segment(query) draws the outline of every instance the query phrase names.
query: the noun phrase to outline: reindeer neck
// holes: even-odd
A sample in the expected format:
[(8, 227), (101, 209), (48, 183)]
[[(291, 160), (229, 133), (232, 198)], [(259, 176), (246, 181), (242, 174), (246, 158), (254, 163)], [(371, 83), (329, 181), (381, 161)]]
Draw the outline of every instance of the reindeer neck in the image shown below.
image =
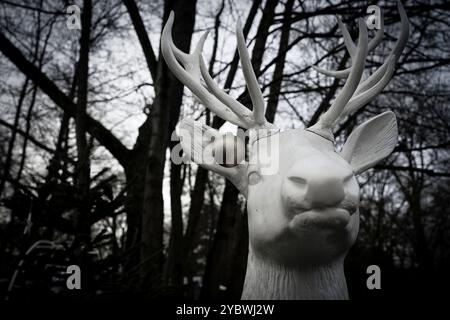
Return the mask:
[(257, 299), (270, 300), (274, 299), (287, 300), (293, 299), (304, 300), (312, 299), (323, 300), (333, 300), (348, 299), (348, 294), (346, 282), (343, 269), (343, 260), (341, 259), (330, 264), (307, 269), (299, 268), (289, 268), (255, 256), (250, 248), (247, 267), (247, 271), (243, 290), (242, 299), (246, 300), (251, 299)]

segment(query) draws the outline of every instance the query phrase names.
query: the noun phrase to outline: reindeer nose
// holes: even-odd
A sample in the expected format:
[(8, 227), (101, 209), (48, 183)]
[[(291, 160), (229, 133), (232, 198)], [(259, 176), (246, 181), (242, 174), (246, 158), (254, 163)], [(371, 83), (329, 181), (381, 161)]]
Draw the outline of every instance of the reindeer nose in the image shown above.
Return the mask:
[(332, 177), (323, 177), (319, 178), (311, 179), (307, 182), (307, 188), (305, 198), (310, 202), (312, 207), (328, 207), (337, 206), (345, 198), (344, 185), (342, 179), (336, 177)]

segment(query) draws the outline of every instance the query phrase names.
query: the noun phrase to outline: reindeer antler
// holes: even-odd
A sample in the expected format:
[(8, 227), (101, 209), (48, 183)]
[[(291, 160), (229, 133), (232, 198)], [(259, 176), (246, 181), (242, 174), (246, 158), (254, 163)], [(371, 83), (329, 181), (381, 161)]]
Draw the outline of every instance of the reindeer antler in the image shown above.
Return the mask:
[[(202, 58), (202, 51), (207, 31), (201, 38), (192, 54), (187, 54), (178, 49), (173, 43), (172, 34), (172, 30), (174, 19), (174, 13), (172, 11), (164, 28), (161, 40), (161, 47), (162, 53), (168, 66), (175, 76), (195, 94), (206, 107), (225, 120), (246, 129), (255, 128), (273, 127), (274, 126), (266, 121), (264, 114), (264, 99), (255, 74), (253, 70), (245, 42), (239, 20), (236, 29), (239, 55), (243, 70), (244, 76), (254, 109), (250, 110), (220, 88), (211, 77)], [(201, 76), (206, 84), (205, 87), (201, 81)]]
[[(358, 19), (359, 29), (359, 33), (358, 46), (357, 46), (354, 54), (354, 58), (352, 58), (352, 64), (348, 78), (343, 88), (328, 110), (320, 118), (318, 122), (307, 130), (314, 132), (328, 139), (333, 141), (333, 135), (331, 130), (334, 123), (337, 120), (357, 88), (363, 73), (368, 46), (368, 40), (367, 31), (365, 23), (362, 19)], [(353, 52), (353, 48), (349, 45), (355, 45), (351, 42), (345, 41), (347, 48), (352, 48), (348, 50)]]
[[(401, 19), (401, 32), (394, 48), (383, 65), (364, 81), (359, 83), (361, 75), (357, 78), (354, 69), (363, 70), (365, 58), (359, 62), (362, 66), (357, 67), (358, 53), (360, 53), (360, 48), (366, 44), (361, 44), (361, 28), (366, 29), (359, 20), (359, 26), (360, 34), (358, 42), (358, 47), (355, 46), (344, 24), (338, 19), (338, 23), (344, 38), (344, 42), (352, 60), (352, 66), (348, 69), (336, 71), (329, 71), (313, 66), (315, 70), (326, 75), (338, 78), (348, 78), (344, 87), (332, 105), (326, 113), (322, 115), (318, 122), (308, 129), (333, 141), (332, 127), (342, 118), (355, 112), (372, 100), (380, 93), (389, 82), (394, 72), (394, 67), (406, 45), (409, 34), (409, 22), (405, 10), (399, 0), (398, 7)], [(383, 22), (374, 39), (371, 40), (366, 51), (371, 51), (379, 44), (384, 33), (384, 25)], [(355, 87), (353, 81), (351, 86), (347, 84), (356, 78), (358, 82)]]
[[(356, 47), (346, 27), (340, 18), (337, 18), (338, 25), (343, 37), (346, 48), (349, 53), (351, 58), (353, 59), (355, 55)], [(347, 78), (349, 75), (352, 67), (342, 70), (335, 70), (337, 71), (323, 69), (316, 66), (312, 66), (317, 72), (333, 77), (341, 79)], [(381, 11), (380, 24), (380, 29), (378, 29), (376, 34), (374, 38), (369, 42), (368, 47), (368, 53), (374, 50), (378, 46), (382, 39), (384, 34), (384, 26), (383, 15)]]

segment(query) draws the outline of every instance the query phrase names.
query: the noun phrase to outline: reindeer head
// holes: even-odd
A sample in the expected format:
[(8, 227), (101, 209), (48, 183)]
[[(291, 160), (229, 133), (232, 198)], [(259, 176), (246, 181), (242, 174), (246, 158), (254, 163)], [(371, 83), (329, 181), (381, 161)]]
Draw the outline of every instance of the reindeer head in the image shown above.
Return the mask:
[[(161, 46), (163, 55), (169, 67), (176, 77), (192, 91), (205, 106), (222, 118), (250, 132), (246, 159), (239, 163), (224, 165), (213, 161), (216, 150), (229, 149), (244, 144), (236, 140), (224, 139), (220, 132), (194, 120), (183, 119), (180, 124), (181, 145), (186, 155), (201, 166), (225, 176), (240, 190), (247, 200), (250, 250), (260, 257), (284, 264), (304, 265), (330, 262), (344, 256), (356, 239), (359, 226), (359, 187), (355, 176), (370, 168), (391, 153), (397, 141), (397, 126), (395, 116), (390, 110), (376, 116), (357, 127), (351, 134), (340, 152), (335, 151), (332, 127), (342, 118), (351, 114), (375, 98), (387, 84), (392, 76), (395, 64), (405, 46), (409, 32), (408, 21), (403, 7), (399, 2), (402, 30), (394, 49), (381, 67), (365, 80), (361, 81), (367, 53), (379, 44), (383, 35), (383, 28), (377, 31), (376, 36), (369, 42), (365, 24), (360, 18), (358, 44), (354, 43), (342, 21), (338, 22), (352, 61), (351, 67), (345, 70), (331, 71), (315, 68), (319, 72), (339, 78), (347, 78), (346, 83), (328, 110), (322, 115), (317, 123), (306, 129), (287, 130), (282, 132), (266, 120), (264, 114), (264, 99), (253, 70), (239, 22), (236, 30), (238, 49), (245, 79), (253, 106), (252, 111), (232, 98), (217, 86), (209, 74), (201, 55), (206, 34), (202, 36), (193, 54), (185, 54), (175, 47), (171, 34), (174, 17), (172, 12), (162, 34)], [(268, 173), (267, 166), (278, 169)]]

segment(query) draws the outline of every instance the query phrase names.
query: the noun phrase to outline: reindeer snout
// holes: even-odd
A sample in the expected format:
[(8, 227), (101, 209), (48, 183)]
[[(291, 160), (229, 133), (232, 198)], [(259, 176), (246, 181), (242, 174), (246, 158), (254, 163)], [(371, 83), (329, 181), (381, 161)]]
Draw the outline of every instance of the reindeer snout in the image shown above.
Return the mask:
[(345, 197), (344, 186), (342, 179), (335, 177), (325, 177), (323, 178), (308, 180), (305, 198), (311, 205), (313, 208), (320, 207), (334, 207), (339, 205)]
[(305, 210), (321, 208), (340, 207), (347, 195), (347, 190), (346, 186), (349, 182), (349, 177), (351, 177), (351, 172), (344, 167), (339, 167), (333, 164), (327, 165), (317, 165), (319, 163), (312, 161), (300, 162), (292, 167), (287, 176), (287, 180), (284, 186), (284, 197), (289, 206)]

